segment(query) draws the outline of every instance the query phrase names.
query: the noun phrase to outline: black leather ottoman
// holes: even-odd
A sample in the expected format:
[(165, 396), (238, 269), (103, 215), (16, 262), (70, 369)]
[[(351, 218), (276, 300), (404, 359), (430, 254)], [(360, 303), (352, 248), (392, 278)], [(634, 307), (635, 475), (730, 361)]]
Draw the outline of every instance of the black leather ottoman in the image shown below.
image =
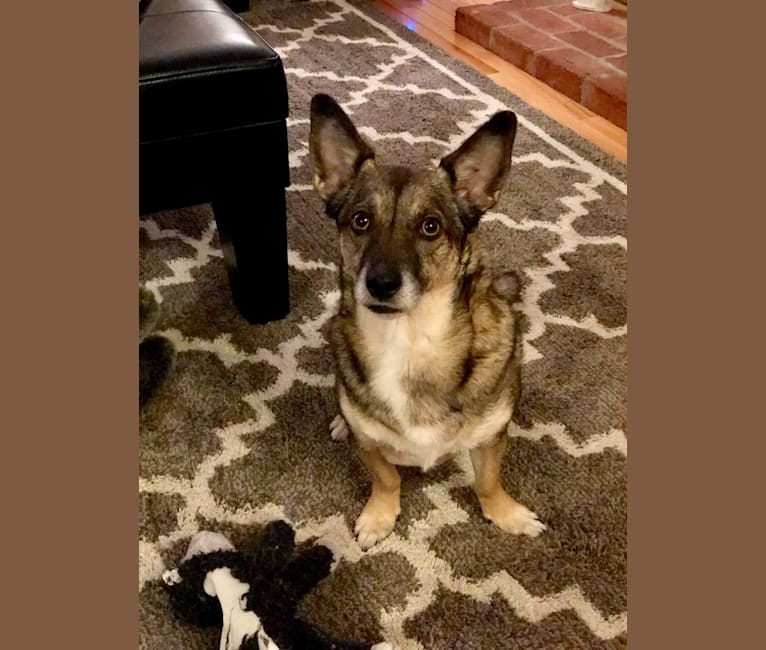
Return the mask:
[(212, 204), (234, 300), (242, 315), (251, 323), (280, 319), (289, 313), (285, 189), (290, 184), (286, 124), (288, 112), (287, 88), (281, 60), (273, 50), (220, 0), (144, 0), (139, 7), (139, 117), (140, 214), (204, 203)]

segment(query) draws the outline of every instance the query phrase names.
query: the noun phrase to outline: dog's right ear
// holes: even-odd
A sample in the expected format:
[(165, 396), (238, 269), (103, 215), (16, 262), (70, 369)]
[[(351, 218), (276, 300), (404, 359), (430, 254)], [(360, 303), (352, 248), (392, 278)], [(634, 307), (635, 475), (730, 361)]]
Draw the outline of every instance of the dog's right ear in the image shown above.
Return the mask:
[(310, 152), (315, 174), (314, 185), (317, 191), (328, 207), (328, 213), (333, 214), (350, 186), (354, 177), (365, 160), (374, 158), (374, 152), (361, 137), (345, 112), (332, 98), (324, 94), (317, 94), (311, 100)]

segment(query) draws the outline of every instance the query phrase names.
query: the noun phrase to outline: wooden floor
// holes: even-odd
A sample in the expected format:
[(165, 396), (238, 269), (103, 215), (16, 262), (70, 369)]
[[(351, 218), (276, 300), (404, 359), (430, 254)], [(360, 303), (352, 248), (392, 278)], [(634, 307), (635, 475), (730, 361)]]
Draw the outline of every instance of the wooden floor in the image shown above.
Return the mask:
[(549, 117), (566, 126), (623, 162), (627, 164), (627, 132), (544, 84), (528, 74), (454, 31), (454, 17), (456, 9), (461, 6), (492, 3), (496, 0), (372, 0), (372, 4), (392, 18), (416, 32), (452, 56), (475, 68), (500, 85), (506, 88), (532, 106), (546, 113)]

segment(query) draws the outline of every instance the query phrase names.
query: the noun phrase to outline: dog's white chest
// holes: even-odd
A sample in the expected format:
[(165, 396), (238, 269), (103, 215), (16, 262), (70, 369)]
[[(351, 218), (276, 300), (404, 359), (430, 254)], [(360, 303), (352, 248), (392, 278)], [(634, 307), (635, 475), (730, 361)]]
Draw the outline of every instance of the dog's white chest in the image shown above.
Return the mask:
[(386, 458), (394, 464), (418, 466), (425, 470), (454, 454), (483, 444), (506, 425), (511, 415), (511, 406), (502, 400), (488, 408), (487, 412), (466, 420), (462, 417), (452, 418), (427, 426), (417, 423), (417, 406), (408, 394), (409, 379), (429, 379), (451, 371), (447, 365), (461, 356), (453, 347), (461, 344), (450, 336), (452, 321), (451, 294), (446, 292), (431, 292), (422, 298), (416, 309), (404, 315), (384, 318), (360, 306), (356, 315), (364, 350), (369, 385), (376, 397), (388, 406), (398, 425), (395, 431), (369, 415), (350, 401), (342, 388), (339, 395), (341, 411), (355, 435), (380, 448)]
[(420, 334), (411, 332), (406, 324), (398, 323), (389, 328), (373, 363), (370, 381), (370, 387), (378, 398), (389, 406), (393, 414), (405, 430), (409, 429), (412, 415), (410, 402), (405, 387), (405, 380), (420, 372), (424, 363), (434, 356), (434, 345), (428, 341)]
[(395, 317), (381, 317), (362, 307), (357, 315), (370, 369), (369, 384), (376, 397), (388, 405), (392, 413), (401, 425), (403, 435), (413, 435), (411, 405), (406, 388), (406, 380), (425, 374), (443, 362), (451, 314), (448, 294), (444, 293), (425, 297), (412, 313)]
[(376, 397), (388, 406), (398, 425), (396, 432), (368, 420), (361, 412), (351, 416), (351, 420), (357, 420), (356, 430), (382, 444), (389, 452), (391, 462), (428, 468), (444, 457), (455, 452), (459, 443), (454, 421), (446, 421), (426, 426), (417, 423), (417, 406), (409, 396), (408, 388), (410, 379), (427, 379), (448, 371), (445, 364), (453, 363), (455, 350), (449, 348), (455, 345), (450, 336), (452, 320), (451, 295), (449, 290), (431, 292), (422, 298), (417, 307), (405, 315), (394, 317), (381, 317), (362, 307), (357, 316), (366, 354), (369, 386)]

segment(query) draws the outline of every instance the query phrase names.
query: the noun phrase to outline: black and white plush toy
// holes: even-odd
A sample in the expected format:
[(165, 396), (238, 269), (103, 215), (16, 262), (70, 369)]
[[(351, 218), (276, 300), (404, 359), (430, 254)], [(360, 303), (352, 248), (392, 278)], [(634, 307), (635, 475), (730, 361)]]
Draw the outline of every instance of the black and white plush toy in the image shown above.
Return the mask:
[(299, 553), (295, 553), (295, 532), (285, 521), (273, 521), (265, 526), (250, 549), (240, 553), (223, 534), (203, 530), (192, 537), (186, 554), (177, 568), (164, 572), (162, 577), (168, 591), (172, 610), (181, 620), (200, 626), (223, 626), (218, 650), (394, 650), (389, 643), (370, 644), (361, 642), (336, 640), (296, 616), (298, 603), (318, 582), (329, 574), (333, 556), (327, 546), (315, 545)]

